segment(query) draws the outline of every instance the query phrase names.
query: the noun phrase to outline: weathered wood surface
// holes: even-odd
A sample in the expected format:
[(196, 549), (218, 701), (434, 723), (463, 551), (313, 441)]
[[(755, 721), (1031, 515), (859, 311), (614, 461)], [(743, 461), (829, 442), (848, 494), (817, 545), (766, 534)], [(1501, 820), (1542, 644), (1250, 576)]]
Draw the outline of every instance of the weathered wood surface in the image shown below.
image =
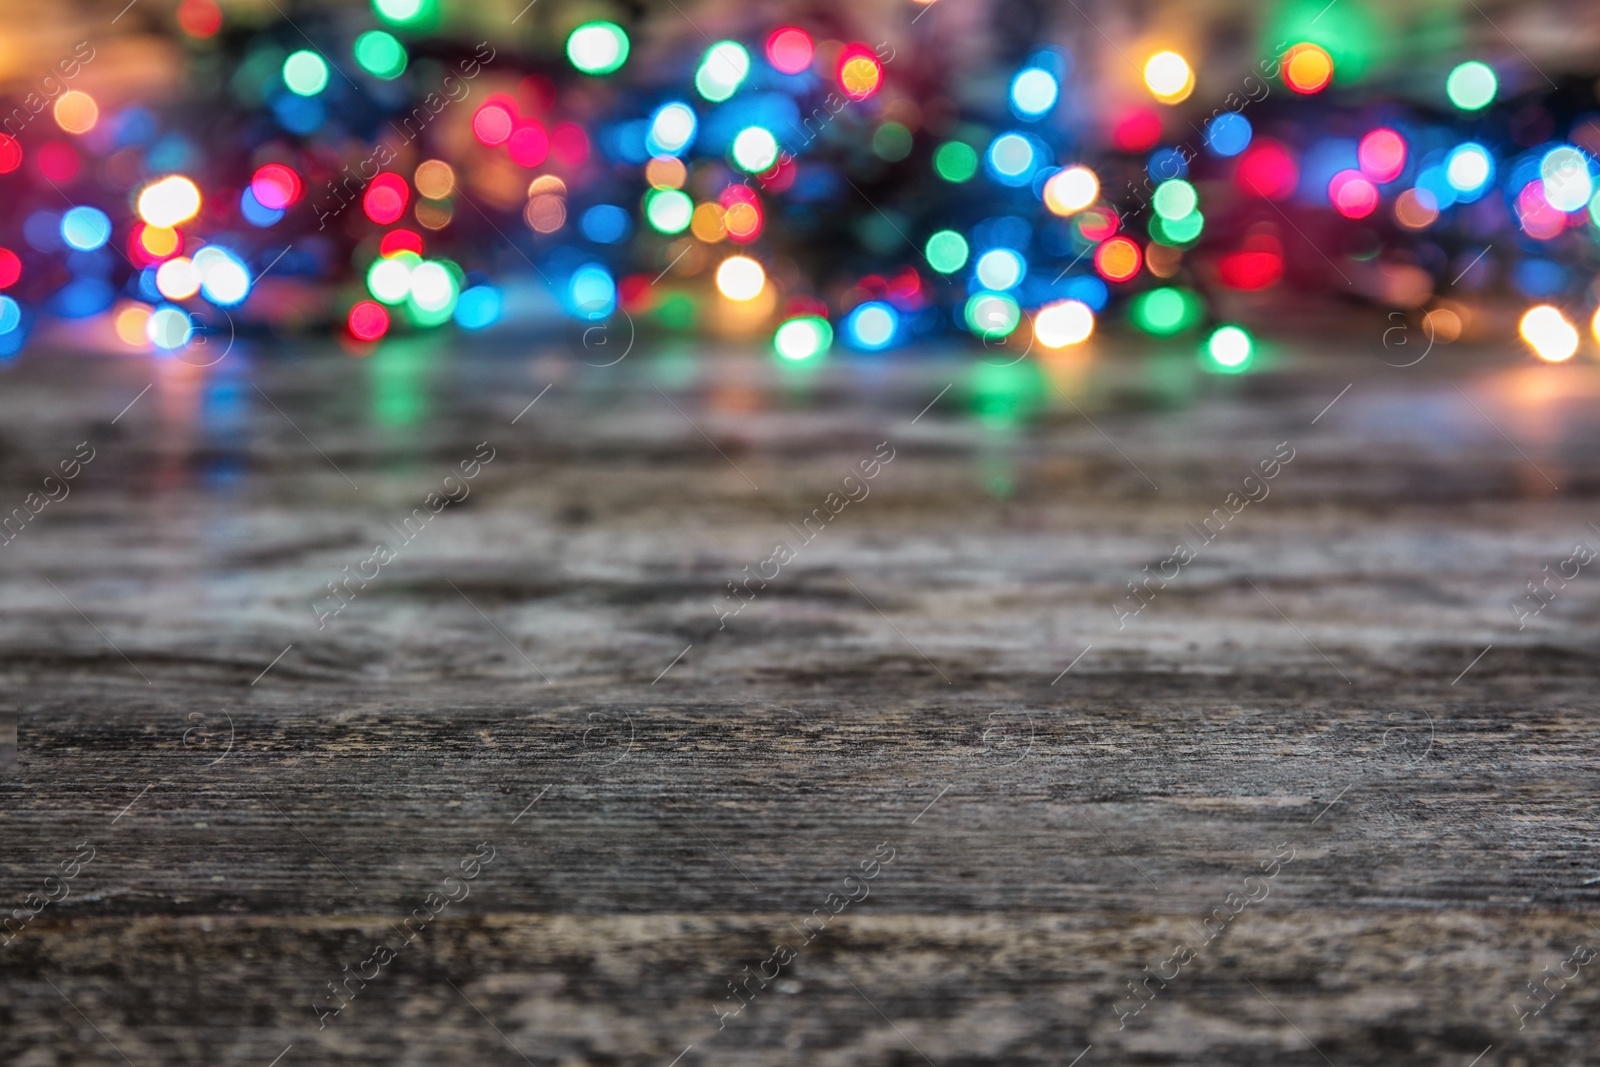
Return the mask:
[[(0, 379), (0, 503), (9, 511), (84, 440), (95, 459), (0, 552), (0, 711), (19, 718), (18, 762), (0, 770), (0, 911), (23, 907), (85, 842), (95, 857), (0, 952), (0, 1047), (14, 1064), (138, 1064), (656, 1064), (1110, 1064), (1573, 1064), (1591, 1062), (1600, 965), (1565, 961), (1596, 940), (1596, 567), (1583, 567), (1521, 631), (1509, 604), (1597, 532), (1600, 373), (1450, 350), (1401, 371), (1359, 352), (1304, 354), (1251, 379), (1199, 378), (1184, 357), (1117, 357), (1056, 369), (1033, 411), (975, 416), (969, 363), (848, 365), (802, 380), (738, 356), (641, 351), (612, 369), (515, 353), (431, 354), (230, 359), (205, 373), (135, 361), (27, 360)], [(311, 605), (486, 440), (494, 460), (321, 631)], [(1286, 441), (1295, 458), (1120, 631), (1112, 605)], [(810, 545), (791, 530), (886, 440), (895, 457)], [(754, 601), (718, 628), (725, 587), (781, 542), (797, 552)], [(495, 857), (406, 944), (398, 929), (484, 841)], [(335, 1017), (326, 983), (361, 968), (385, 938), (396, 953)]]

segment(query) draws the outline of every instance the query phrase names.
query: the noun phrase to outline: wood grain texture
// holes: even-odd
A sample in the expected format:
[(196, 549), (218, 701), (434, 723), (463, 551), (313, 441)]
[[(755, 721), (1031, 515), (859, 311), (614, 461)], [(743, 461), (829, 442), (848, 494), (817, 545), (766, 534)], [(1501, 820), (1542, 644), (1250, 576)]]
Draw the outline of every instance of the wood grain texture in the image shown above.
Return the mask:
[[(1115, 352), (1002, 381), (964, 358), (832, 367), (799, 379), (738, 353), (649, 350), (604, 371), (558, 356), (397, 348), (377, 361), (323, 353), (233, 358), (208, 372), (87, 359), (23, 361), (0, 389), (0, 504), (10, 510), (84, 440), (96, 458), (0, 551), (0, 712), (18, 716), (18, 762), (0, 771), (0, 911), (24, 907), (86, 842), (94, 856), (0, 951), (0, 1045), (17, 1065), (92, 1064), (656, 1064), (1109, 1064), (1543, 1064), (1588, 1062), (1600, 967), (1563, 961), (1596, 942), (1596, 575), (1586, 567), (1520, 628), (1510, 604), (1583, 541), (1600, 546), (1599, 373), (1458, 352), (1401, 372), (1352, 353), (1305, 351), (1254, 378), (1211, 380), (1175, 356)], [(320, 629), (312, 605), (486, 441), (495, 458)], [(809, 544), (793, 530), (886, 441), (894, 456)], [(1283, 445), (1294, 455), (1210, 542), (1196, 528)], [(495, 857), (408, 940), (400, 927), (483, 842)], [(388, 938), (395, 956), (332, 1017), (328, 988)], [(794, 555), (736, 616), (724, 595), (782, 541)], [(1131, 616), (1128, 584), (1159, 570), (1183, 540), (1195, 554)], [(1184, 944), (1193, 952), (1174, 977), (1129, 990)]]

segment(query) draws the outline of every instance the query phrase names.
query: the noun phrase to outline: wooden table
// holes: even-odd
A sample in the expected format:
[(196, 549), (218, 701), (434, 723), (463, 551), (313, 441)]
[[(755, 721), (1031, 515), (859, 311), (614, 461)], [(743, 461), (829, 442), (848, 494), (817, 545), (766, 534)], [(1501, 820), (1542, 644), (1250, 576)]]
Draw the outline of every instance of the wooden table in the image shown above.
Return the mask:
[[(0, 551), (0, 717), (18, 721), (18, 761), (0, 769), (0, 907), (19, 910), (0, 958), (0, 1047), (8, 1064), (473, 1064), (644, 1065), (1573, 1064), (1593, 1062), (1596, 925), (1596, 564), (1568, 564), (1576, 543), (1600, 547), (1597, 369), (1532, 365), (1512, 353), (1442, 349), (1414, 368), (1385, 367), (1377, 340), (1332, 351), (1295, 345), (1252, 376), (1205, 375), (1186, 346), (1001, 363), (938, 351), (777, 369), (753, 352), (654, 343), (603, 369), (569, 353), (423, 339), (358, 359), (336, 350), (234, 351), (214, 367), (45, 353), (0, 377), (0, 505), (18, 507), (84, 443), (94, 456)], [(1563, 567), (1543, 600), (1514, 600)]]

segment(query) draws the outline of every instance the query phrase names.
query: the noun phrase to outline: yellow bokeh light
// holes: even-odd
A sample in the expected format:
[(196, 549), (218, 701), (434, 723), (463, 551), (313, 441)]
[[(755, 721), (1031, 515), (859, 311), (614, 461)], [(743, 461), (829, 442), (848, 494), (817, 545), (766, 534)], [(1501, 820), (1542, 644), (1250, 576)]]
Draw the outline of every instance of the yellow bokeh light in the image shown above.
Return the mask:
[(146, 225), (170, 228), (195, 217), (201, 208), (201, 198), (199, 190), (191, 180), (181, 175), (172, 175), (150, 184), (140, 193), (137, 203), (137, 212)]
[(152, 311), (149, 306), (141, 303), (125, 305), (116, 315), (114, 321), (114, 329), (119, 339), (131, 347), (143, 349), (149, 344), (145, 326)]
[(716, 272), (716, 283), (719, 290), (724, 296), (736, 301), (749, 301), (759, 296), (765, 286), (765, 272), (761, 265), (753, 259), (743, 256), (733, 256), (723, 262)]
[(1155, 54), (1147, 62), (1144, 69), (1145, 84), (1156, 98), (1163, 103), (1174, 104), (1186, 99), (1193, 91), (1195, 83), (1193, 72), (1187, 60), (1176, 52), (1163, 51)]
[(1574, 356), (1579, 343), (1579, 332), (1566, 319), (1557, 308), (1550, 305), (1539, 305), (1526, 312), (1519, 323), (1519, 332), (1538, 357), (1548, 362), (1562, 362)]
[(56, 101), (53, 110), (55, 120), (62, 130), (70, 134), (80, 135), (91, 131), (98, 121), (99, 113), (97, 104), (90, 95), (79, 90), (70, 90), (62, 94)]
[(540, 234), (550, 234), (559, 230), (565, 225), (567, 214), (565, 202), (560, 196), (546, 193), (531, 197), (524, 210), (524, 220), (531, 229)]
[(446, 161), (431, 159), (419, 164), (414, 174), (414, 183), (421, 197), (440, 201), (450, 196), (455, 189), (456, 177), (453, 169)]
[(449, 224), (453, 216), (453, 210), (449, 202), (438, 202), (425, 199), (419, 199), (414, 209), (415, 217), (420, 225), (431, 230), (439, 230)]
[(1597, 341), (1600, 341), (1600, 310), (1597, 310), (1591, 324), (1591, 330)]
[(839, 73), (839, 81), (847, 94), (857, 99), (861, 99), (871, 95), (878, 87), (882, 74), (881, 68), (875, 60), (863, 55), (858, 55), (846, 61), (842, 66)]
[(754, 204), (744, 201), (737, 201), (727, 207), (721, 222), (729, 235), (737, 240), (751, 240), (760, 229), (762, 222), (761, 214)]
[(1045, 205), (1055, 215), (1067, 217), (1091, 205), (1099, 195), (1100, 186), (1097, 176), (1088, 167), (1074, 166), (1057, 172), (1045, 184), (1043, 195)]
[(160, 259), (173, 254), (178, 249), (179, 236), (176, 230), (167, 227), (145, 226), (140, 235), (140, 242), (143, 248), (150, 256)]
[(710, 202), (703, 202), (695, 208), (691, 219), (690, 230), (696, 238), (707, 243), (716, 243), (722, 240), (726, 235), (723, 219), (723, 210), (720, 205)]
[(674, 157), (654, 157), (647, 163), (645, 173), (647, 182), (655, 189), (681, 189), (687, 180), (687, 172), (684, 162)]
[(567, 193), (566, 183), (560, 178), (554, 175), (542, 175), (532, 180), (527, 189), (527, 197), (532, 198), (544, 194), (565, 197)]

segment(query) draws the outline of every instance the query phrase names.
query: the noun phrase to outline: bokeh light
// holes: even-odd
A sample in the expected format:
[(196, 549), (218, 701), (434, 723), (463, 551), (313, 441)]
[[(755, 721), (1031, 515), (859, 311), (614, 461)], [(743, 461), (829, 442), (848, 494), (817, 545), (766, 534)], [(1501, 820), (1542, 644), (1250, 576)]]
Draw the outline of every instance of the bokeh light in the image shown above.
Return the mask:
[(358, 35), (353, 46), (353, 54), (358, 66), (368, 73), (385, 80), (393, 80), (406, 70), (409, 56), (400, 41), (386, 31), (373, 30)]
[(730, 99), (747, 77), (750, 67), (750, 58), (747, 50), (736, 41), (722, 41), (712, 45), (703, 56), (695, 75), (695, 87), (702, 97), (715, 104)]
[(743, 171), (754, 174), (768, 171), (777, 160), (778, 148), (776, 140), (770, 131), (760, 126), (753, 126), (743, 130), (735, 137), (731, 151), (733, 162)]
[(678, 189), (653, 189), (645, 195), (644, 205), (647, 222), (657, 232), (670, 235), (680, 233), (690, 225), (694, 208), (693, 200)]
[(285, 59), (282, 69), (282, 77), (287, 89), (302, 97), (316, 96), (326, 88), (329, 80), (329, 70), (327, 64), (319, 54), (310, 50), (301, 50), (291, 54)]
[(1127, 237), (1115, 237), (1103, 242), (1097, 250), (1094, 259), (1096, 270), (1108, 281), (1127, 282), (1138, 274), (1142, 260), (1142, 254), (1138, 245)]
[(846, 319), (846, 333), (852, 346), (869, 351), (878, 351), (888, 347), (894, 340), (899, 328), (899, 315), (892, 306), (882, 301), (869, 301), (857, 306)]
[(959, 233), (952, 230), (941, 230), (930, 236), (925, 247), (925, 256), (930, 267), (941, 274), (951, 274), (959, 270), (966, 264), (969, 254), (969, 245), (965, 238)]
[(791, 75), (800, 73), (810, 66), (814, 53), (814, 44), (810, 35), (797, 27), (782, 27), (773, 31), (766, 40), (766, 54), (773, 67), (782, 73)]
[(1100, 193), (1099, 180), (1093, 171), (1083, 166), (1072, 166), (1056, 172), (1046, 181), (1043, 192), (1043, 200), (1048, 210), (1057, 216), (1068, 217), (1092, 205)]
[(197, 216), (201, 206), (201, 194), (193, 181), (181, 175), (174, 175), (161, 179), (145, 187), (138, 196), (136, 208), (141, 219), (150, 226), (175, 227)]
[(1380, 128), (1370, 132), (1362, 138), (1358, 146), (1358, 159), (1361, 172), (1373, 182), (1380, 184), (1390, 182), (1398, 178), (1404, 169), (1407, 157), (1407, 148), (1403, 137), (1396, 131), (1386, 128)]
[(1254, 343), (1249, 333), (1239, 326), (1225, 325), (1214, 331), (1206, 341), (1205, 353), (1216, 366), (1226, 371), (1238, 371), (1245, 368), (1254, 353)]
[(994, 291), (1004, 291), (1016, 287), (1026, 274), (1026, 262), (1014, 249), (998, 248), (987, 251), (975, 263), (974, 273), (979, 283), (986, 289)]
[(375, 341), (386, 334), (390, 326), (390, 315), (384, 306), (369, 299), (354, 304), (347, 316), (347, 327), (351, 335), (358, 340), (365, 342)]
[(765, 272), (760, 263), (746, 256), (733, 256), (723, 261), (716, 273), (716, 284), (719, 291), (727, 298), (737, 301), (747, 301), (755, 299), (766, 285)]
[(103, 211), (91, 206), (75, 206), (63, 214), (60, 226), (62, 240), (69, 246), (80, 251), (92, 251), (105, 245), (111, 235), (111, 221)]
[(1523, 315), (1519, 324), (1519, 334), (1539, 358), (1548, 362), (1563, 362), (1569, 359), (1576, 353), (1580, 340), (1578, 331), (1555, 306), (1541, 305), (1532, 308)]
[(1365, 218), (1375, 211), (1379, 202), (1379, 191), (1370, 179), (1358, 170), (1348, 169), (1335, 174), (1328, 185), (1328, 198), (1340, 215), (1353, 219)]
[(659, 107), (652, 117), (647, 138), (647, 145), (652, 156), (675, 156), (684, 151), (693, 143), (699, 122), (692, 108), (683, 102), (672, 102)]
[(1036, 119), (1048, 113), (1055, 105), (1059, 97), (1060, 87), (1056, 77), (1048, 71), (1037, 67), (1028, 67), (1018, 72), (1011, 82), (1009, 93), (1011, 105), (1019, 117), (1026, 119)]
[(850, 99), (859, 101), (867, 99), (877, 92), (883, 80), (883, 67), (873, 52), (864, 46), (855, 45), (846, 48), (841, 55), (837, 76), (839, 86)]
[(1462, 62), (1452, 70), (1446, 81), (1446, 95), (1455, 107), (1465, 111), (1479, 111), (1492, 103), (1498, 90), (1498, 79), (1492, 68), (1480, 61)]
[(630, 43), (627, 35), (619, 25), (608, 21), (595, 21), (582, 24), (573, 30), (566, 41), (566, 53), (575, 68), (582, 73), (594, 76), (608, 75), (621, 68), (629, 56)]
[(774, 335), (773, 346), (779, 356), (792, 361), (803, 361), (826, 353), (831, 346), (833, 338), (832, 328), (826, 319), (816, 315), (806, 315), (789, 319), (780, 326)]
[(89, 94), (79, 90), (68, 90), (56, 99), (53, 109), (53, 116), (58, 126), (65, 132), (76, 135), (86, 134), (95, 127), (99, 117), (99, 110), (95, 101)]
[(1146, 87), (1161, 103), (1174, 104), (1184, 101), (1193, 91), (1195, 83), (1193, 70), (1187, 60), (1181, 55), (1172, 51), (1161, 51), (1151, 56), (1144, 65), (1143, 76)]
[(1312, 95), (1320, 92), (1331, 83), (1334, 73), (1334, 62), (1328, 51), (1315, 43), (1303, 42), (1292, 47), (1283, 55), (1281, 70), (1284, 83), (1294, 92), (1304, 95)]
[(966, 143), (958, 141), (950, 141), (939, 145), (934, 154), (934, 167), (937, 174), (946, 181), (956, 184), (964, 183), (975, 176), (979, 163), (976, 151)]
[(1094, 332), (1095, 316), (1089, 306), (1078, 300), (1068, 299), (1051, 302), (1041, 307), (1034, 317), (1034, 334), (1039, 343), (1050, 349), (1058, 349), (1081, 343)]
[(1211, 120), (1206, 127), (1205, 145), (1216, 156), (1226, 158), (1236, 156), (1248, 148), (1253, 136), (1253, 127), (1247, 118), (1235, 112), (1224, 112)]

